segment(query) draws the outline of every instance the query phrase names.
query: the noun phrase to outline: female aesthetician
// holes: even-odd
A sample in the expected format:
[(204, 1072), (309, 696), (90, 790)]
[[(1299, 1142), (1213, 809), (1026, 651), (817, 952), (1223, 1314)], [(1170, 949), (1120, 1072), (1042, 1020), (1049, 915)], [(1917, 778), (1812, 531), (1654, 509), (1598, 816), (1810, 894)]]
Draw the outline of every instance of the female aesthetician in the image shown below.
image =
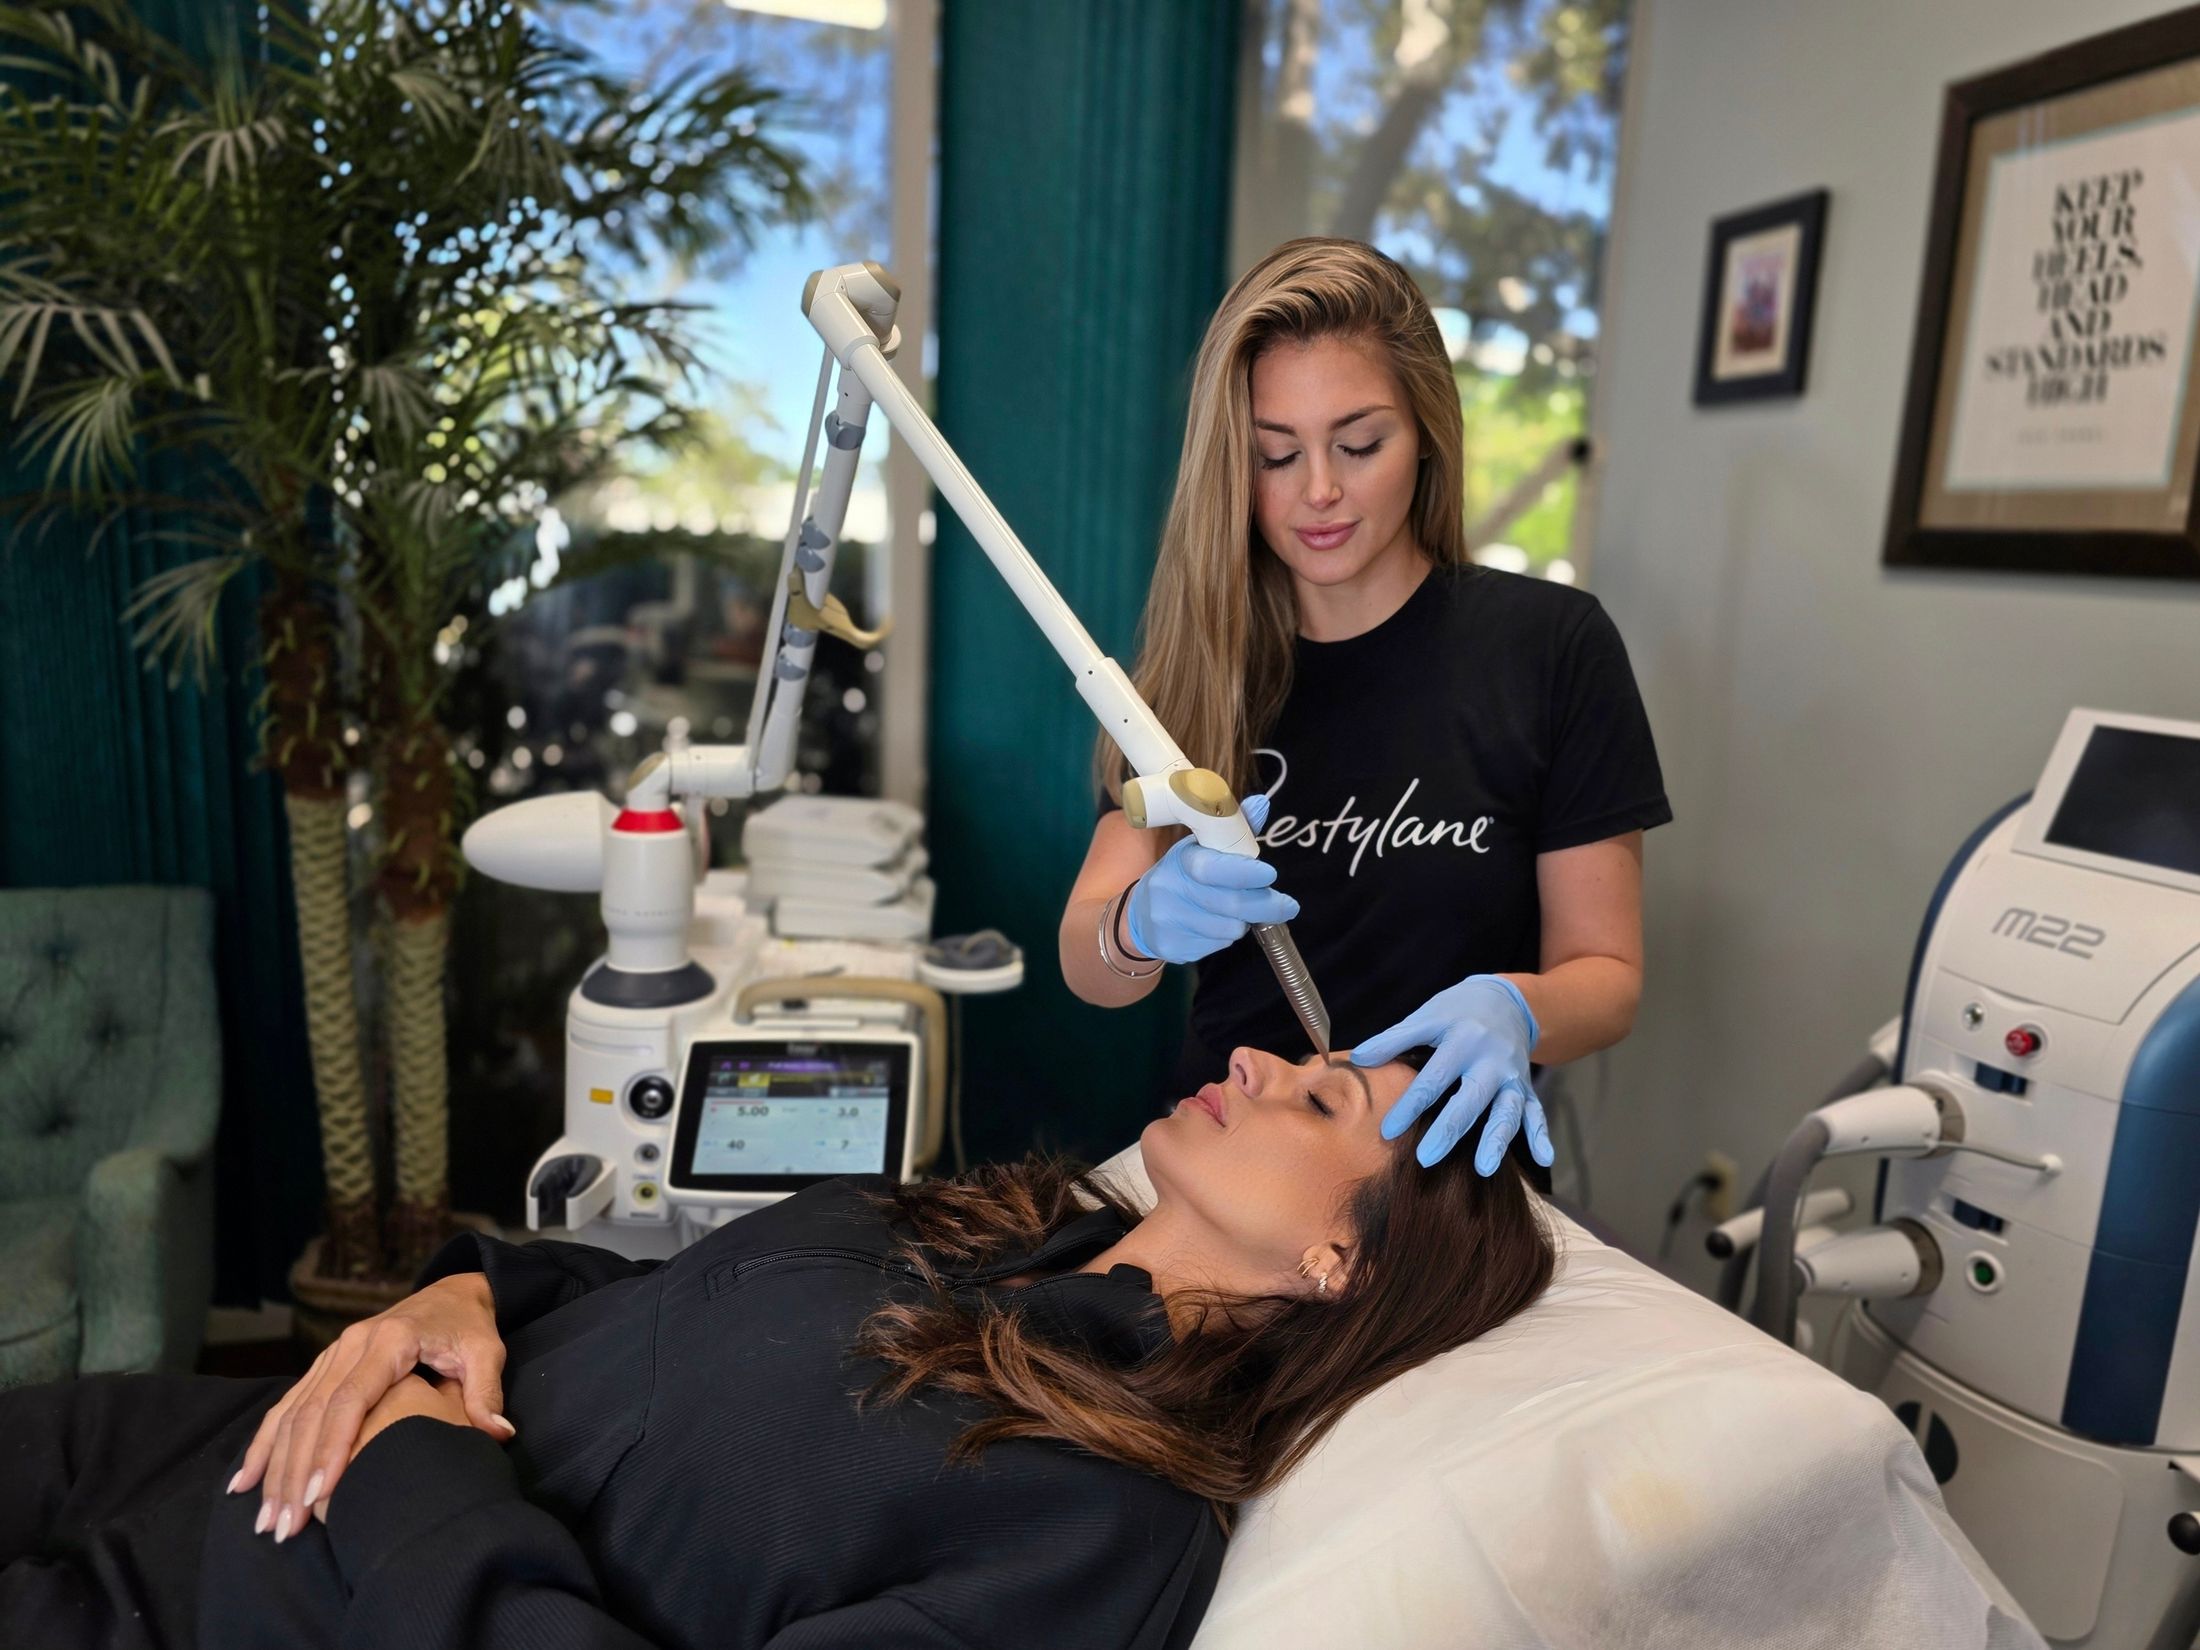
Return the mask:
[(1462, 417), (1451, 363), (1426, 300), (1396, 262), (1361, 242), (1308, 238), (1283, 244), (1236, 282), (1209, 326), (1196, 366), (1181, 465), (1144, 616), (1136, 684), (1190, 758), (1231, 781), (1261, 839), (1260, 859), (1230, 856), (1129, 824), (1120, 810), (1121, 757), (1103, 744), (1104, 807), (1059, 929), (1061, 964), (1073, 991), (1095, 1005), (1122, 1006), (1149, 994), (1165, 964), (1200, 964), (1176, 1094), (1216, 1077), (1237, 1045), (1304, 1056), (1308, 1042), (1247, 926), (1287, 920), (1331, 1013), (1334, 1041), (1364, 1067), (1424, 1044), (1435, 1052), (1383, 1123), (1390, 1139), (1451, 1093), (1419, 1156), (1436, 1162), (1487, 1112), (1475, 1164), (1490, 1174), (1522, 1127), (1531, 1156), (1547, 1169), (1553, 1150), (1529, 1071), (1611, 1046), (1631, 1029), (1642, 980), (1642, 832), (1671, 818), (1647, 721), (1619, 635), (1595, 599), (1571, 587), (1474, 567), (1463, 538)]

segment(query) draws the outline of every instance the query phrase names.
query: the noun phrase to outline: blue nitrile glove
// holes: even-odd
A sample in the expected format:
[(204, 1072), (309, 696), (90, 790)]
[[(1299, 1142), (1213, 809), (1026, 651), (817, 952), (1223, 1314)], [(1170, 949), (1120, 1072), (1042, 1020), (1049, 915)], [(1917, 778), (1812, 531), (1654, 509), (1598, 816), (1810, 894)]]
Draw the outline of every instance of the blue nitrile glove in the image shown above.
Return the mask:
[[(1134, 884), (1126, 904), (1125, 927), (1133, 948), (1145, 956), (1179, 964), (1192, 963), (1238, 940), (1251, 925), (1288, 922), (1298, 914), (1298, 903), (1274, 888), (1275, 866), (1258, 858), (1205, 848), (1189, 835), (1175, 845)], [(1250, 824), (1257, 833), (1268, 818), (1269, 797), (1255, 794), (1241, 805)]]
[(1435, 1050), (1410, 1086), (1385, 1115), (1381, 1131), (1385, 1139), (1395, 1140), (1457, 1083), (1457, 1092), (1419, 1143), (1416, 1156), (1425, 1167), (1440, 1161), (1490, 1107), (1474, 1162), (1480, 1175), (1493, 1175), (1524, 1120), (1532, 1157), (1548, 1168), (1555, 1159), (1544, 1111), (1529, 1082), (1529, 1057), (1541, 1032), (1522, 992), (1509, 980), (1486, 974), (1473, 976), (1433, 996), (1404, 1020), (1352, 1050), (1355, 1066), (1377, 1067), (1418, 1046)]

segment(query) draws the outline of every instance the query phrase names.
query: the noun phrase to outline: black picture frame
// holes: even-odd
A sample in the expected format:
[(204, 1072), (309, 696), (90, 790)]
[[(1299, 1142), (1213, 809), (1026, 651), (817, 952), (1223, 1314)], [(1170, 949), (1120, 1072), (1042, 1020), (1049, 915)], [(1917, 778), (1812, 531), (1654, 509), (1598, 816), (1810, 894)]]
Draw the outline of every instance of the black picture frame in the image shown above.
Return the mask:
[[(1944, 95), (1923, 271), (1882, 559), (1887, 567), (1948, 569), (2187, 580), (2200, 579), (2200, 495), (2179, 532), (2051, 528), (1985, 529), (1923, 526), (1920, 522), (1958, 264), (1973, 128), (1983, 118), (2200, 56), (2200, 5), (2191, 7), (2089, 38), (1948, 86)], [(2200, 389), (2188, 380), (2187, 398)]]
[[(1711, 226), (1700, 321), (1693, 400), (1698, 406), (1801, 396), (1805, 387), (1819, 262), (1830, 193), (1822, 188), (1718, 218)], [(1729, 247), (1735, 240), (1792, 224), (1800, 231), (1785, 350), (1777, 370), (1722, 378), (1715, 375), (1720, 322), (1727, 311), (1725, 281)]]

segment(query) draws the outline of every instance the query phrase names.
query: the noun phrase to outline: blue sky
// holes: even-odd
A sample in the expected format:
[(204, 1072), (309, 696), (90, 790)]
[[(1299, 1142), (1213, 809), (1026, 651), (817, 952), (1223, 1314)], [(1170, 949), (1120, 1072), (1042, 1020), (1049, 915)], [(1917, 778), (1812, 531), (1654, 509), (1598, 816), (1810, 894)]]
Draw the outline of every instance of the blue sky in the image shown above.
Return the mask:
[[(561, 16), (560, 24), (615, 68), (630, 74), (744, 61), (770, 82), (809, 90), (821, 114), (829, 97), (833, 113), (778, 135), (824, 169), (869, 165), (874, 195), (884, 196), (888, 121), (886, 39), (880, 33), (855, 42), (847, 30), (745, 13), (701, 11), (687, 0), (625, 0), (613, 14)], [(803, 282), (818, 267), (865, 257), (889, 258), (881, 214), (846, 213), (846, 236), (874, 244), (848, 244), (827, 224), (772, 231), (731, 276), (681, 283), (678, 296), (709, 307), (704, 352), (713, 369), (759, 390), (765, 416), (745, 429), (751, 443), (792, 465), (798, 460), (822, 346), (796, 311)], [(1493, 112), (1506, 117), (1504, 133), (1483, 166), (1487, 176), (1556, 209), (1606, 217), (1610, 179), (1550, 168), (1527, 103), (1494, 59), (1475, 74), (1469, 90), (1450, 99), (1434, 143), (1466, 138)], [(1367, 43), (1334, 33), (1317, 61), (1316, 92), (1325, 127), (1372, 117), (1372, 100), (1363, 90), (1370, 65)], [(865, 455), (874, 465), (885, 449), (881, 420), (874, 420)], [(1595, 316), (1582, 311), (1574, 318), (1577, 332), (1594, 334)], [(1492, 59), (1503, 56), (1507, 42), (1495, 42)]]

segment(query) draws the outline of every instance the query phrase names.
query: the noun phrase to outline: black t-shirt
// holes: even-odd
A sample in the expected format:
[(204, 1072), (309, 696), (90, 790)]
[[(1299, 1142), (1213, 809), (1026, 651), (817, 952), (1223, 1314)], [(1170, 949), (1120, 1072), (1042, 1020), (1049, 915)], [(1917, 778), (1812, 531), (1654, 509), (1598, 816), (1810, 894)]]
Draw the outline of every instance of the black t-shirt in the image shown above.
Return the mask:
[[(1330, 1012), (1335, 1046), (1346, 1047), (1394, 1024), (1436, 992), (1474, 973), (1535, 971), (1541, 966), (1536, 856), (1655, 826), (1672, 818), (1643, 706), (1618, 632), (1592, 595), (1548, 581), (1476, 568), (1436, 569), (1382, 625), (1342, 642), (1297, 641), (1294, 689), (1258, 752), (1259, 778), (1272, 800), (1260, 851), (1277, 866), (1277, 886), (1301, 904), (1291, 930)], [(1308, 1044), (1260, 948), (1248, 937), (1201, 962), (1191, 1015), (1191, 1040), (1207, 1066), (1239, 1044), (1302, 1058)]]

